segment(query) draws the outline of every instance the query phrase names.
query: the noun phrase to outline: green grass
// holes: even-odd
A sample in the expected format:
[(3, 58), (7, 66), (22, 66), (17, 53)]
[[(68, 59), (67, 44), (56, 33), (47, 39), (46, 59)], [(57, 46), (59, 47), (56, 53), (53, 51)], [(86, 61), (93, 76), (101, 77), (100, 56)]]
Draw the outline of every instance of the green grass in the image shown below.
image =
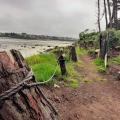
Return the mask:
[[(40, 81), (45, 81), (49, 79), (53, 74), (56, 68), (56, 66), (51, 64), (43, 63), (39, 64), (32, 65), (32, 69), (35, 75), (37, 80)], [(59, 71), (59, 67), (57, 67), (57, 71), (55, 75), (56, 76), (58, 76), (60, 74)]]
[[(35, 76), (38, 81), (45, 81), (49, 79), (53, 74), (56, 68), (56, 66), (57, 66), (57, 70), (55, 76), (59, 78), (61, 77), (61, 73), (59, 65), (58, 67), (57, 64), (57, 60), (54, 54), (50, 53), (46, 53), (48, 54), (42, 54), (34, 55), (30, 57), (27, 57), (26, 60), (27, 62), (31, 67), (35, 75)], [(68, 79), (67, 80), (72, 77), (76, 76), (77, 74), (74, 69), (74, 63), (70, 61), (66, 61), (66, 66), (68, 74), (68, 76), (64, 76), (64, 79)]]
[(109, 64), (113, 64), (120, 65), (120, 55), (118, 56), (113, 58), (109, 60)]
[[(57, 64), (57, 59), (55, 55), (56, 54), (51, 53), (51, 52), (49, 53), (34, 55), (30, 57), (27, 57), (26, 60), (28, 64), (29, 64), (32, 69), (37, 81), (42, 81), (40, 82), (48, 80), (53, 74), (56, 68), (56, 66), (57, 66), (57, 72), (56, 70), (55, 78), (59, 80), (63, 80), (67, 82), (69, 85), (74, 87), (78, 85), (78, 83), (76, 79), (77, 76), (79, 76), (77, 71), (75, 71), (74, 66), (77, 65), (81, 64), (81, 62), (80, 61), (76, 63), (74, 63), (68, 59), (69, 53), (66, 49), (66, 66), (68, 75), (66, 76), (61, 76), (61, 73), (59, 65), (58, 67), (57, 65), (58, 63)], [(87, 53), (86, 52), (84, 49), (80, 49), (80, 51), (77, 47), (77, 53), (78, 51), (80, 55), (83, 54)]]
[(77, 88), (79, 85), (79, 84), (78, 80), (72, 79), (70, 80), (69, 81), (69, 86), (73, 88)]
[(55, 55), (51, 53), (46, 53), (44, 54), (40, 54), (31, 56), (26, 58), (27, 62), (29, 65), (33, 65), (41, 63), (50, 63), (56, 65), (57, 64)]
[(79, 56), (87, 54), (87, 50), (86, 50), (82, 48), (79, 48), (77, 45), (76, 52), (78, 56)]
[(67, 62), (67, 68), (68, 76), (72, 76), (71, 77), (76, 75), (76, 73), (74, 69), (74, 63), (72, 62)]
[[(27, 57), (26, 60), (27, 62), (31, 67), (34, 73), (37, 80), (40, 81), (45, 81), (49, 79), (53, 74), (56, 68), (57, 64), (56, 58), (54, 54), (48, 53), (49, 54), (44, 54), (34, 55), (30, 57)], [(58, 66), (57, 69), (55, 76), (59, 76), (60, 74), (60, 70)]]
[(104, 60), (103, 60), (99, 58), (96, 59), (92, 62), (97, 66), (97, 70), (100, 72), (105, 72), (106, 71), (104, 63)]

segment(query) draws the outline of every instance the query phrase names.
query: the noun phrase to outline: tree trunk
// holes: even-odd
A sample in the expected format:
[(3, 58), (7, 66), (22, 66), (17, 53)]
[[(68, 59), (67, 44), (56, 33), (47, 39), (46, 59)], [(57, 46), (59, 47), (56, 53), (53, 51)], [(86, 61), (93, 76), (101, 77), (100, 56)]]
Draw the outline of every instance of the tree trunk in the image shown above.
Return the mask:
[(109, 19), (109, 24), (110, 26), (108, 27), (112, 28), (112, 19), (110, 6), (110, 0), (107, 0), (108, 7)]
[[(56, 118), (57, 113), (55, 112), (53, 108), (49, 102), (42, 93), (40, 89), (40, 87), (36, 87), (23, 89), (19, 89), (16, 93), (11, 95), (6, 99), (2, 99), (1, 94), (5, 93), (7, 91), (16, 86), (21, 82), (23, 81), (23, 80), (27, 75), (30, 71), (30, 69), (26, 63), (20, 52), (19, 52), (15, 50), (11, 50), (10, 52), (0, 52), (0, 120), (55, 120)], [(36, 82), (33, 75), (31, 80), (28, 82), (31, 83)]]
[(98, 0), (98, 4), (97, 2), (98, 6), (97, 4), (98, 10), (98, 26), (99, 32), (101, 32), (101, 28), (100, 19), (100, 0)]
[(107, 42), (106, 35), (102, 35), (101, 33), (100, 38), (100, 58), (103, 59), (104, 59), (107, 52)]
[(105, 14), (106, 26), (106, 30), (108, 28), (108, 24), (107, 11), (106, 4), (106, 0), (104, 0), (104, 6)]
[(118, 11), (117, 13), (118, 9), (117, 2), (119, 1), (115, 0), (113, 1), (114, 13), (114, 18), (115, 28), (118, 29)]

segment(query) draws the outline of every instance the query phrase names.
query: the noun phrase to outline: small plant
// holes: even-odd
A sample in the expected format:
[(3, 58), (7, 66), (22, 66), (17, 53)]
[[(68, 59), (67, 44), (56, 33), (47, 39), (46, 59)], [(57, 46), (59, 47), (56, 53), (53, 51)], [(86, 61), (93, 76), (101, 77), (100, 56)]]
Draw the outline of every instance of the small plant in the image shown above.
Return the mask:
[(120, 65), (120, 55), (118, 56), (113, 58), (108, 62), (111, 64), (113, 64)]
[(69, 86), (75, 88), (79, 86), (79, 82), (77, 80), (71, 79), (69, 82)]
[(97, 66), (97, 70), (100, 72), (105, 72), (106, 70), (104, 63), (104, 60), (103, 60), (99, 58), (96, 59), (92, 62)]
[(96, 57), (96, 53), (95, 49), (90, 49), (88, 52), (88, 54), (94, 57)]

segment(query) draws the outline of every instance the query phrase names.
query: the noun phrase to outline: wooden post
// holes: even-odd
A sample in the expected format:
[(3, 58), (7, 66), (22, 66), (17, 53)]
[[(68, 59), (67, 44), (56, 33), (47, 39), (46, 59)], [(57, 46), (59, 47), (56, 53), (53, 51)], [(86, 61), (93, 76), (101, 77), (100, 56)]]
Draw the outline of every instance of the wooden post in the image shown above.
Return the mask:
[(67, 72), (65, 63), (65, 59), (63, 55), (63, 51), (60, 51), (60, 55), (59, 55), (58, 60), (60, 67), (62, 76), (63, 75), (67, 75)]
[(70, 58), (73, 62), (77, 62), (78, 60), (77, 59), (77, 55), (76, 51), (75, 46), (71, 46), (70, 49)]
[(107, 45), (107, 42), (106, 37), (107, 39), (106, 34), (103, 35), (102, 33), (100, 36), (100, 58), (104, 59), (107, 51), (107, 47), (106, 49)]

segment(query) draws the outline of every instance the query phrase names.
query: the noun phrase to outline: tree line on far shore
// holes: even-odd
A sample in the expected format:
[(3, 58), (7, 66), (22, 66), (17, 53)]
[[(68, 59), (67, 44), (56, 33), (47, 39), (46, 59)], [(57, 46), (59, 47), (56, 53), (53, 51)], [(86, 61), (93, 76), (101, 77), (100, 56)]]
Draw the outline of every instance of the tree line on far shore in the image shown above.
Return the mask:
[(32, 39), (37, 40), (41, 39), (45, 40), (50, 39), (50, 40), (54, 40), (67, 41), (75, 41), (76, 39), (75, 38), (65, 37), (49, 36), (45, 35), (36, 35), (24, 33), (16, 33), (12, 32), (10, 33), (0, 33), (0, 37), (8, 37), (12, 38), (25, 39), (30, 39), (34, 40)]

